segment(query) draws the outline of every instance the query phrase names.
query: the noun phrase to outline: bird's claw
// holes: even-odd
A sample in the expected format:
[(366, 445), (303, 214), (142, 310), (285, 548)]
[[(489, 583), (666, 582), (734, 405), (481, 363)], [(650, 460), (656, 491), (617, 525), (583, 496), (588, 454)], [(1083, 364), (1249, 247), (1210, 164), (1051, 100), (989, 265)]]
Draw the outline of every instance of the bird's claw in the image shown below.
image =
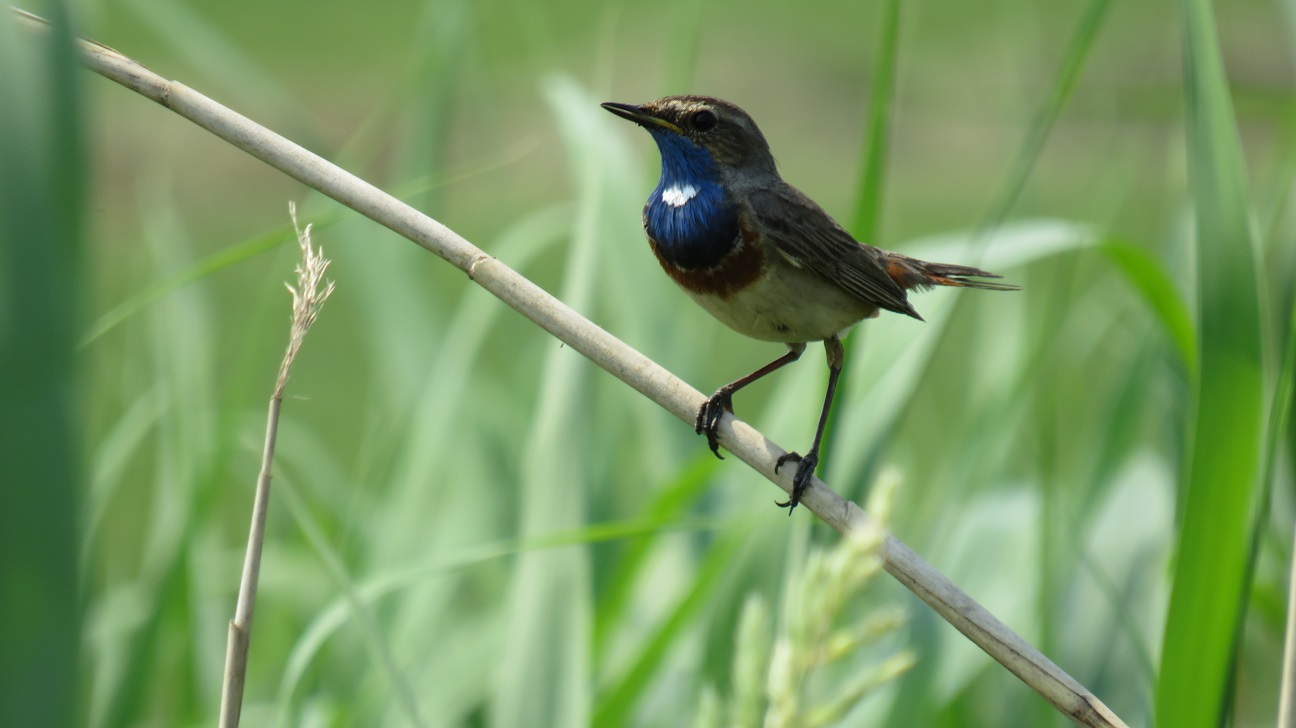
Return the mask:
[(801, 455), (795, 452), (789, 452), (777, 458), (776, 462), (775, 473), (778, 473), (779, 469), (788, 461), (795, 461), (799, 462), (803, 459)]
[(711, 451), (720, 459), (725, 459), (719, 454), (718, 428), (720, 420), (725, 412), (733, 414), (732, 392), (723, 386), (713, 394), (699, 409), (695, 422), (695, 431), (699, 434), (705, 434)]
[(794, 461), (798, 463), (796, 472), (793, 479), (793, 490), (790, 498), (785, 502), (775, 502), (779, 507), (788, 508), (789, 516), (799, 503), (810, 484), (817, 465), (818, 457), (817, 451), (813, 449), (804, 457), (792, 451), (779, 457), (776, 462), (775, 473), (787, 462)]

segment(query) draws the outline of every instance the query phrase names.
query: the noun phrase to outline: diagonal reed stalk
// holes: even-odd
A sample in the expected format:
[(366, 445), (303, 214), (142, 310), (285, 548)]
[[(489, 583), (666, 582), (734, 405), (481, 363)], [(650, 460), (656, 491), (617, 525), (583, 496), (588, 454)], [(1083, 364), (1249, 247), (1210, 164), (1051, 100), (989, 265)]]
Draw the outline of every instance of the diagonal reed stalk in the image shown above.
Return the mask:
[[(115, 50), (90, 40), (81, 40), (82, 61), (88, 68), (158, 103), (244, 151), (431, 251), (466, 273), (469, 278), (551, 334), (691, 426), (704, 395), (623, 342), (609, 334), (512, 269), (476, 247), (450, 229), (390, 195), (303, 148), (181, 84), (169, 81)], [(1077, 725), (1111, 727), (1127, 725), (1100, 700), (894, 536), (885, 534), (880, 550), (883, 568), (952, 625)], [(726, 416), (718, 431), (724, 447), (790, 495), (791, 472), (775, 473), (776, 460), (787, 452), (745, 423)], [(800, 502), (840, 534), (855, 534), (871, 520), (857, 504), (846, 501), (816, 478)], [(44, 31), (44, 20), (16, 9), (19, 22), (31, 30)]]

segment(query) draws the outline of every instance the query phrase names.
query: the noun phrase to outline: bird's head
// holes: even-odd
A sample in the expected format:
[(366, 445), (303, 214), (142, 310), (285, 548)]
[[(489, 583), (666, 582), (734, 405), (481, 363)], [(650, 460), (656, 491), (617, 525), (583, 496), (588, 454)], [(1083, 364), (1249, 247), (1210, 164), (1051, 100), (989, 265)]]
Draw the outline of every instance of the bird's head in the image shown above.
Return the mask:
[(662, 155), (663, 166), (691, 165), (700, 159), (699, 152), (705, 152), (705, 158), (713, 163), (722, 176), (735, 173), (775, 173), (775, 164), (764, 136), (749, 115), (736, 105), (713, 97), (691, 95), (666, 97), (640, 105), (605, 102), (603, 108), (643, 127), (652, 134)]

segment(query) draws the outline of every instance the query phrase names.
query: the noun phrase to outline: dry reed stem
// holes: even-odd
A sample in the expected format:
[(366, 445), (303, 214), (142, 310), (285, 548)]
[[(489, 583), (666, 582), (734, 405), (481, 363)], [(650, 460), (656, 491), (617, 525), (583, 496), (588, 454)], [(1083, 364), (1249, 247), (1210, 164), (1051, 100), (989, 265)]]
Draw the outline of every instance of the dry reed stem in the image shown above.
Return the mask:
[[(1296, 560), (1294, 558), (1289, 576), (1289, 587), (1280, 690), (1279, 706), (1277, 724), (1278, 728), (1296, 728)], [(1292, 554), (1296, 554), (1296, 538), (1294, 538)]]
[(292, 319), (289, 342), (280, 366), (273, 393), (270, 399), (261, 465), (256, 485), (250, 530), (234, 618), (228, 624), (226, 661), (221, 693), (220, 728), (236, 728), (239, 723), (249, 654), (250, 640), (264, 539), (274, 451), (283, 396), (291, 368), (299, 352), (307, 332), (316, 319), (323, 304), (333, 291), (333, 282), (324, 283), (323, 277), (329, 265), (321, 250), (311, 247), (309, 224), (304, 230), (298, 227), (295, 206), (290, 202), (289, 211), (302, 252), (302, 261), (296, 268), (297, 286), (285, 284), (292, 296)]

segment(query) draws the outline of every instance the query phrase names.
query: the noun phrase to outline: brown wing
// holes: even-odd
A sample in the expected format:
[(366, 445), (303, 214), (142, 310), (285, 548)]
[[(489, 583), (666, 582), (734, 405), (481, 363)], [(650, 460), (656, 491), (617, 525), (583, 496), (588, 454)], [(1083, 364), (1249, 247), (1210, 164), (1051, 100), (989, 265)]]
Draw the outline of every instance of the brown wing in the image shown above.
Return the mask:
[(887, 274), (887, 253), (877, 248), (859, 243), (821, 208), (804, 194), (787, 184), (756, 190), (747, 196), (752, 212), (765, 239), (794, 265), (816, 273), (862, 300), (894, 312), (922, 319), (908, 302), (904, 290)]

